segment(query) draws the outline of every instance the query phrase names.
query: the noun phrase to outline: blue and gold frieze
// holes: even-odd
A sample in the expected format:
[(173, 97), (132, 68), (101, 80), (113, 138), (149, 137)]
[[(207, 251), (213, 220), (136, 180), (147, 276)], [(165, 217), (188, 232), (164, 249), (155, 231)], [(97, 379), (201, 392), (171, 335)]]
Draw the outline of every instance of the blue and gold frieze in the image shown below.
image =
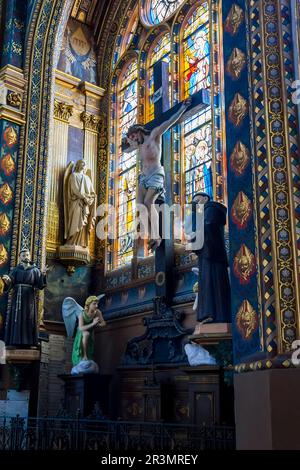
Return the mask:
[(299, 292), (297, 267), (296, 234), (300, 232), (294, 208), (297, 213), (299, 176), (296, 132), (296, 110), (291, 100), (293, 69), (289, 2), (280, 2), (269, 0), (265, 2), (251, 1), (249, 12), (249, 27), (251, 35), (251, 44), (250, 49), (252, 64), (251, 72), (253, 109), (253, 126), (254, 134), (253, 145), (255, 157), (256, 175), (258, 240), (261, 292), (262, 290), (261, 307), (263, 315), (264, 345), (265, 353), (272, 357), (289, 351), (299, 329), (299, 320), (296, 313), (299, 309)]
[(24, 49), (24, 43), (26, 23), (26, 9), (20, 0), (8, 0), (6, 4), (4, 22), (4, 28), (2, 42), (3, 45), (1, 59), (1, 67), (10, 64), (21, 69), (23, 67)]
[(250, 133), (250, 103), (248, 73), (249, 65), (247, 58), (248, 51), (245, 1), (239, 1), (233, 2), (223, 1), (223, 40), (225, 79), (226, 144), (228, 177), (228, 205), (231, 287), (232, 311), (232, 326), (235, 362), (240, 362), (243, 357), (247, 357), (261, 350), (261, 345), (259, 325), (259, 304), (257, 292), (257, 274), (256, 257), (253, 188), (252, 178), (253, 164), (251, 152)]

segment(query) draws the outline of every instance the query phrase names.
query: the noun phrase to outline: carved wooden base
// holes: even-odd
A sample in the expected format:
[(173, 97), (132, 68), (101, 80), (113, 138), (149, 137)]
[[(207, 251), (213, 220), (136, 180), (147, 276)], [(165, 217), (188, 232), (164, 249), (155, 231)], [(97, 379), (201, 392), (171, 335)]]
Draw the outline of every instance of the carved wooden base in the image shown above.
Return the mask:
[(231, 327), (231, 323), (210, 323), (201, 325), (201, 333), (197, 335), (192, 335), (188, 336), (188, 340), (201, 345), (213, 344), (217, 344), (221, 341), (226, 340), (231, 340), (232, 338)]
[(233, 402), (232, 387), (228, 387), (224, 382), (223, 372), (219, 366), (204, 366), (192, 367), (188, 366), (178, 367), (158, 366), (153, 369), (151, 367), (129, 368), (119, 369), (119, 384), (118, 389), (119, 415), (122, 419), (132, 421), (143, 421), (177, 423), (183, 424), (200, 425), (204, 423), (208, 425), (225, 423), (232, 424), (233, 420)]

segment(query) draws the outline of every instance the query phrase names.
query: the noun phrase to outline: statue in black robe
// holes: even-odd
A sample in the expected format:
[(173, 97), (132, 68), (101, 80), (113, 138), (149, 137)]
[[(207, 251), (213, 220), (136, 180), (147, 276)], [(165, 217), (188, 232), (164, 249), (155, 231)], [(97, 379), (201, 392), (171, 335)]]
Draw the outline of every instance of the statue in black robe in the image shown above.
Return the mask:
[(20, 347), (37, 346), (37, 312), (36, 289), (43, 290), (46, 285), (46, 277), (47, 267), (42, 271), (34, 264), (30, 260), (30, 254), (28, 250), (21, 250), (20, 255), (20, 262), (9, 274), (2, 277), (7, 291), (13, 289), (11, 304), (6, 321), (5, 334), (5, 342), (6, 346), (15, 346)]
[[(224, 227), (226, 224), (226, 218), (227, 210), (225, 206), (219, 203), (211, 201), (208, 195), (204, 193), (196, 193), (193, 198), (193, 212), (196, 211), (197, 204), (204, 204), (204, 241), (203, 248), (194, 251), (198, 256), (199, 277), (198, 278), (198, 295), (197, 318), (198, 324), (195, 329), (195, 335), (201, 331), (199, 325), (206, 322), (225, 323), (231, 323), (231, 317), (230, 286), (228, 272), (228, 263), (224, 237)], [(193, 231), (196, 232), (197, 228), (193, 226)]]

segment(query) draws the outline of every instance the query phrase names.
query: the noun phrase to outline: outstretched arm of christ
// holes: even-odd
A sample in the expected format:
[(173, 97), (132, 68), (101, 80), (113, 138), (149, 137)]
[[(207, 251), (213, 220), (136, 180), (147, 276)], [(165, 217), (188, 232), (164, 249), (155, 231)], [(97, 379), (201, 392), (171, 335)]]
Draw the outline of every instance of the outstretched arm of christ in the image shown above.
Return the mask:
[(128, 137), (124, 137), (122, 140), (122, 151), (125, 153), (129, 153), (133, 152), (133, 151), (138, 149), (138, 146), (136, 142), (132, 140)]
[(174, 113), (172, 117), (160, 125), (153, 129), (150, 136), (156, 139), (160, 138), (164, 133), (174, 125), (176, 124), (176, 123), (181, 117), (190, 105), (191, 103), (191, 99), (189, 98), (182, 103), (182, 105), (176, 113)]

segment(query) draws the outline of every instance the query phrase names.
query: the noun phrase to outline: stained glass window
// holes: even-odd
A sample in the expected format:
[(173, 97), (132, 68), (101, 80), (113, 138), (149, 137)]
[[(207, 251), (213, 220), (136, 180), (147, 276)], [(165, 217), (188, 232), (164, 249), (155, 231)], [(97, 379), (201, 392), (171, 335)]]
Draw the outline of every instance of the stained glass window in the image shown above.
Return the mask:
[(148, 121), (151, 121), (154, 117), (154, 66), (159, 60), (163, 60), (165, 62), (169, 64), (169, 96), (171, 92), (171, 88), (170, 59), (171, 46), (169, 34), (163, 36), (159, 39), (150, 53), (149, 82), (149, 100), (148, 117)]
[(208, 2), (205, 2), (198, 8), (192, 14), (187, 21), (184, 30), (184, 40), (183, 44), (184, 52), (184, 69), (183, 71), (185, 96), (191, 95), (203, 88), (210, 88), (210, 53), (209, 30), (209, 11)]
[(184, 161), (185, 183), (185, 202), (187, 203), (191, 202), (193, 196), (197, 191), (205, 192), (212, 197), (213, 193), (211, 157), (212, 157), (212, 143), (211, 114), (209, 110), (193, 117), (184, 123)]
[(120, 75), (119, 84), (119, 101), (118, 106), (119, 114), (118, 118), (119, 126), (119, 131), (117, 135), (117, 145), (116, 174), (118, 178), (114, 185), (117, 189), (116, 197), (117, 215), (117, 243), (114, 263), (115, 267), (119, 267), (127, 263), (131, 258), (133, 254), (133, 240), (134, 218), (136, 191), (136, 152), (126, 153), (122, 153), (121, 142), (122, 138), (125, 136), (129, 126), (136, 122), (137, 114), (137, 63), (134, 61), (126, 68), (124, 73)]
[(145, 21), (149, 24), (155, 25), (160, 23), (164, 21), (170, 17), (178, 8), (185, 0), (144, 0), (142, 4), (142, 13)]
[[(183, 128), (183, 150), (185, 183), (184, 194), (186, 203), (191, 202), (193, 196), (197, 191), (205, 192), (213, 198), (212, 163), (212, 116), (211, 109), (209, 108), (204, 111), (200, 112), (184, 123)], [(184, 85), (184, 98), (191, 95), (203, 88), (210, 88), (210, 54), (209, 31), (209, 13), (208, 2), (204, 2), (201, 6), (194, 10), (187, 20), (184, 26), (183, 42), (184, 62), (182, 77)]]
[(126, 50), (131, 43), (133, 39), (136, 29), (138, 22), (139, 17), (138, 16), (138, 5), (137, 5), (131, 15), (126, 24), (124, 28), (122, 28), (116, 39), (116, 44), (113, 57), (113, 68)]
[[(159, 61), (163, 61), (162, 74), (163, 87), (168, 85), (164, 74), (168, 71), (169, 95), (170, 107), (205, 88), (210, 90), (213, 97), (212, 104), (200, 112), (195, 110), (195, 115), (189, 115), (189, 119), (173, 127), (171, 135), (172, 143), (166, 154), (172, 163), (172, 188), (175, 202), (182, 203), (182, 217), (184, 210), (183, 204), (190, 202), (195, 192), (204, 191), (221, 202), (225, 191), (218, 175), (223, 176), (223, 161), (224, 155), (222, 143), (223, 135), (220, 93), (222, 93), (222, 83), (219, 72), (223, 69), (219, 62), (222, 52), (219, 42), (218, 22), (220, 13), (216, 6), (216, 0), (195, 2), (191, 5), (183, 0), (141, 0), (142, 16), (144, 23), (157, 24), (174, 15), (174, 20), (169, 30), (157, 28), (148, 28), (139, 24), (140, 38), (134, 36), (134, 47), (131, 52), (136, 58), (120, 69), (124, 59), (119, 60), (129, 43), (136, 28), (137, 17), (129, 16), (119, 32), (120, 41), (116, 43), (115, 50), (111, 115), (112, 128), (110, 145), (111, 151), (109, 166), (109, 189), (108, 200), (117, 210), (117, 239), (108, 244), (107, 255), (108, 269), (115, 269), (129, 264), (134, 255), (140, 255), (133, 241), (134, 237), (136, 209), (137, 175), (139, 169), (136, 152), (122, 153), (121, 140), (125, 135), (129, 126), (136, 123), (147, 124), (155, 118), (155, 101), (161, 97), (154, 85), (159, 77), (154, 77), (154, 70), (160, 73)], [(182, 224), (178, 218), (179, 233), (182, 229)], [(131, 4), (131, 11), (135, 12), (135, 5)], [(181, 232), (180, 243), (185, 238)], [(149, 254), (145, 246), (144, 256)], [(218, 159), (213, 158), (213, 154), (218, 155)], [(166, 106), (165, 99), (162, 106)]]

